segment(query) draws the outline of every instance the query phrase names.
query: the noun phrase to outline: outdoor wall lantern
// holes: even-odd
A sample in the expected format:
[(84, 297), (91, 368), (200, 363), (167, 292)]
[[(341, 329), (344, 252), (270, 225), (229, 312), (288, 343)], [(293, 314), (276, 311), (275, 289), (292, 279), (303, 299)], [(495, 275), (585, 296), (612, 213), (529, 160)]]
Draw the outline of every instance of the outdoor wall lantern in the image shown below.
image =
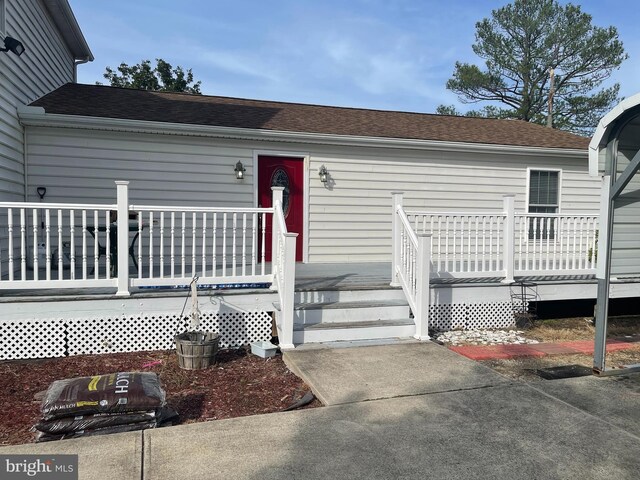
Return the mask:
[(244, 172), (246, 172), (246, 170), (243, 165), (242, 162), (238, 161), (235, 166), (234, 170), (236, 178), (236, 179), (240, 180), (244, 179)]
[(21, 42), (11, 37), (6, 36), (4, 40), (4, 48), (0, 50), (1, 52), (5, 52), (10, 51), (18, 56), (25, 52), (25, 48)]
[(320, 179), (321, 182), (323, 183), (327, 183), (328, 179), (328, 172), (325, 166), (323, 165), (322, 165), (319, 170), (318, 172)]

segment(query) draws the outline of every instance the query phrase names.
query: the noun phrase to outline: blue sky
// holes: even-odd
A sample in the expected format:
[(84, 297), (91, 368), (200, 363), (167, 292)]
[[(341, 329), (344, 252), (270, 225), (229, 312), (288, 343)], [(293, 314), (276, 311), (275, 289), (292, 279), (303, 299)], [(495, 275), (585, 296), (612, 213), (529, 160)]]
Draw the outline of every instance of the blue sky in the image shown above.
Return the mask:
[[(496, 0), (315, 0), (171, 0), (69, 0), (95, 58), (94, 62), (79, 67), (78, 81), (82, 83), (101, 81), (106, 66), (117, 67), (122, 61), (131, 65), (146, 59), (162, 58), (173, 65), (192, 69), (204, 94), (331, 105), (424, 112), (431, 113), (440, 104), (456, 104), (462, 112), (474, 106), (461, 104), (445, 87), (456, 60), (476, 62), (471, 46), (474, 40), (475, 23), (509, 2)], [(640, 36), (637, 29), (640, 24), (640, 11), (632, 0), (585, 0), (573, 2), (592, 15), (594, 25), (616, 27), (630, 57), (610, 80), (621, 82), (623, 97), (640, 92)]]

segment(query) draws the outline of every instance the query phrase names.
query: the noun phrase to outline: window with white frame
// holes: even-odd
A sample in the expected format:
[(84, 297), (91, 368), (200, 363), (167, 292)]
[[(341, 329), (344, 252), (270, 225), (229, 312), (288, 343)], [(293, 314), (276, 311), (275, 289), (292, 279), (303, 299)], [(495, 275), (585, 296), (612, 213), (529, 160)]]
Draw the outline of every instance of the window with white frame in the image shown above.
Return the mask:
[[(539, 170), (529, 169), (529, 176), (528, 207), (528, 213), (553, 214), (557, 214), (559, 210), (560, 170)], [(542, 215), (539, 217), (530, 217), (529, 239), (554, 239), (554, 218)]]

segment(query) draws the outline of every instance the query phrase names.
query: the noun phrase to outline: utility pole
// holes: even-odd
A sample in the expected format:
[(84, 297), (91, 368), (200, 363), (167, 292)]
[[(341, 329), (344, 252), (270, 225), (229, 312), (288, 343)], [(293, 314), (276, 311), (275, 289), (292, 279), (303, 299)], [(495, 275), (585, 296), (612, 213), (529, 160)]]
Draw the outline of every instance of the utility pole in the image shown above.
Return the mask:
[(550, 84), (548, 102), (548, 110), (547, 123), (547, 127), (553, 128), (553, 106), (554, 86), (554, 82), (555, 78), (554, 69), (550, 67), (549, 71), (550, 79)]

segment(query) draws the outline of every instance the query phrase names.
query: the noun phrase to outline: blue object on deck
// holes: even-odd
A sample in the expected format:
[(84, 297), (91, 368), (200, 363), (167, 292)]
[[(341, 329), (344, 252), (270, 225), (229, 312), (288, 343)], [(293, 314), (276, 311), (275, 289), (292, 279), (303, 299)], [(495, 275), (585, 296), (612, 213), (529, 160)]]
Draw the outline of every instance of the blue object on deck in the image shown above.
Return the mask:
[[(272, 283), (231, 283), (227, 284), (201, 284), (197, 285), (197, 289), (211, 289), (215, 290), (230, 289), (252, 289), (269, 288)], [(140, 286), (139, 289), (152, 289), (156, 290), (175, 289), (189, 289), (191, 285), (175, 285), (171, 286)]]

